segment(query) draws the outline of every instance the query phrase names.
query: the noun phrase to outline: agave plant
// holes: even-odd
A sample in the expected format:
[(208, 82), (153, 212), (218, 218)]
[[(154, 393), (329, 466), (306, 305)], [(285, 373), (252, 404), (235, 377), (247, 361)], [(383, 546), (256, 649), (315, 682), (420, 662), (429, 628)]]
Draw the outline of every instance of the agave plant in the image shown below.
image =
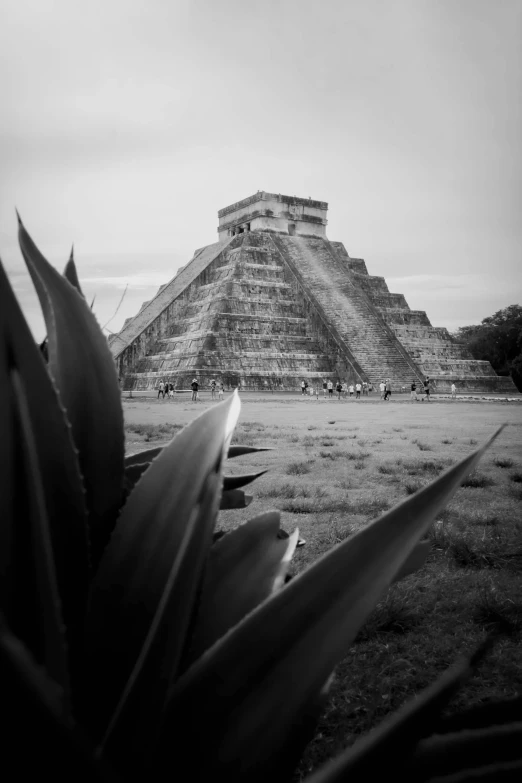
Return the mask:
[[(17, 779), (33, 769), (67, 781), (210, 780), (220, 776), (232, 783), (291, 780), (305, 745), (312, 736), (334, 669), (389, 584), (422, 566), (429, 546), (422, 536), (494, 438), (432, 483), (333, 549), (287, 584), (285, 579), (299, 532), (280, 538), (280, 516), (275, 510), (260, 514), (215, 541), (216, 521), (220, 508), (245, 507), (249, 500), (241, 488), (260, 475), (224, 476), (226, 459), (256, 450), (231, 443), (241, 404), (237, 395), (203, 413), (163, 447), (125, 458), (121, 397), (114, 364), (105, 339), (81, 291), (72, 255), (62, 276), (43, 257), (19, 221), (19, 243), (40, 300), (48, 335), (48, 364), (33, 339), (0, 264), (0, 508), (0, 667), (4, 770), (17, 768)], [(432, 778), (430, 762), (444, 740), (429, 738), (444, 705), (486, 648), (460, 663), (428, 691), (355, 746), (311, 777), (314, 783), (367, 779), (381, 765), (395, 764), (405, 779), (426, 780)], [(489, 742), (496, 750), (482, 756), (449, 727), (444, 735), (454, 758), (437, 775), (493, 763), (499, 772), (498, 735)], [(510, 709), (502, 747), (518, 747), (520, 703)], [(510, 769), (521, 761), (513, 751)]]

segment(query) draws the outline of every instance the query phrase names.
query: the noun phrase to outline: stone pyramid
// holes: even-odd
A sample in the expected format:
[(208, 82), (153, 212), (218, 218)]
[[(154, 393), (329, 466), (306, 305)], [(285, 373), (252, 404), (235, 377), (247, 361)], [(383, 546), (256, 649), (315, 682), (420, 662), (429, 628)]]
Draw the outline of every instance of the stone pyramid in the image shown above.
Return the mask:
[(311, 385), (321, 386), (324, 378), (346, 382), (369, 381), (375, 385), (389, 377), (395, 390), (430, 376), (437, 391), (447, 391), (454, 381), (459, 391), (517, 392), (510, 378), (498, 377), (488, 362), (474, 360), (446, 329), (431, 326), (425, 311), (411, 311), (403, 295), (390, 293), (384, 278), (369, 275), (364, 260), (350, 258), (343, 244), (326, 238), (326, 202), (261, 192), (219, 211), (218, 243), (197, 250), (192, 260), (148, 302), (109, 341), (125, 389), (155, 388), (161, 379), (173, 382), (176, 388), (188, 388), (194, 376), (206, 387), (213, 378), (224, 382), (226, 388), (275, 389), (297, 389), (304, 378)]

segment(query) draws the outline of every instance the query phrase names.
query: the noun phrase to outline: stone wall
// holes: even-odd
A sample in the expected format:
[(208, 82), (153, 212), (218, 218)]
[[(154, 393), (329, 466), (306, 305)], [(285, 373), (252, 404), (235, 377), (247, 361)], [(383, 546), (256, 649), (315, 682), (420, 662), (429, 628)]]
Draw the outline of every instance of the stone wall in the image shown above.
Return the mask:
[(143, 389), (155, 387), (161, 379), (172, 381), (177, 388), (187, 388), (195, 375), (204, 386), (214, 378), (229, 387), (289, 389), (298, 388), (303, 377), (312, 385), (321, 385), (324, 378), (339, 379), (346, 383), (367, 380), (375, 383), (389, 377), (395, 390), (428, 376), (434, 380), (436, 390), (447, 391), (453, 381), (461, 391), (516, 392), (510, 378), (499, 378), (488, 363), (475, 361), (445, 330), (431, 325), (425, 311), (411, 311), (403, 295), (389, 292), (385, 279), (369, 275), (363, 259), (351, 259), (343, 245), (320, 237), (292, 236), (270, 232), (249, 232), (198, 250), (192, 260), (141, 309), (135, 318), (127, 320), (120, 334), (113, 337), (110, 344), (126, 388)]

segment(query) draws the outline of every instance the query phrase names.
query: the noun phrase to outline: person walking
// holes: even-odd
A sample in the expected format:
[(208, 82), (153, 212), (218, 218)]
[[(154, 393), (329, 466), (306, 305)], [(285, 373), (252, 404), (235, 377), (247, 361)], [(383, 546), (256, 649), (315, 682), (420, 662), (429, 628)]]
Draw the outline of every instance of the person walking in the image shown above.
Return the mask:
[(383, 381), (381, 381), (379, 385), (380, 393), (380, 398), (383, 399), (384, 399), (385, 391), (385, 382)]
[(360, 399), (361, 393), (361, 389), (362, 387), (360, 382), (357, 382), (355, 386), (356, 395), (356, 399)]
[(385, 391), (384, 400), (388, 401), (391, 396), (391, 384), (390, 379), (387, 379), (385, 383)]
[(364, 396), (368, 396), (368, 386), (367, 382), (364, 381), (362, 385), (362, 395)]
[(454, 382), (451, 385), (451, 397), (452, 399), (456, 399), (456, 386)]
[(158, 400), (160, 396), (161, 395), (164, 400), (164, 383), (162, 379), (159, 384), (158, 391)]
[(172, 382), (170, 382), (169, 385), (169, 398), (172, 399), (174, 398), (174, 386)]
[(411, 389), (410, 398), (412, 402), (414, 402), (418, 401), (417, 392), (417, 388), (415, 380), (413, 380), (411, 384)]
[(196, 378), (195, 377), (191, 383), (192, 394), (191, 401), (197, 402), (198, 398), (198, 394), (199, 384)]
[(424, 401), (425, 398), (429, 403), (430, 399), (430, 380), (428, 376), (424, 381), (423, 384), (424, 391), (425, 397), (420, 400)]

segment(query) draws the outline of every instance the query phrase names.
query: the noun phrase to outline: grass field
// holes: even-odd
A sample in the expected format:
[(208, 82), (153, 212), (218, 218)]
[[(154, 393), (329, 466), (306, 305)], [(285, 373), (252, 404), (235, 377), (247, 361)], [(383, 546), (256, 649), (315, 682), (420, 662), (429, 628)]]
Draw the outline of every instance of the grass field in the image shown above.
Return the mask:
[[(453, 701), (449, 711), (522, 692), (522, 667), (519, 644), (522, 625), (522, 449), (522, 405), (515, 404), (438, 401), (412, 404), (399, 397), (387, 404), (377, 399), (339, 402), (253, 396), (245, 399), (234, 442), (274, 449), (227, 462), (227, 474), (269, 470), (246, 490), (255, 497), (247, 510), (221, 512), (218, 527), (227, 530), (260, 512), (275, 508), (281, 510), (283, 527), (289, 532), (296, 526), (308, 544), (295, 553), (292, 572), (296, 573), (372, 519), (406, 498), (486, 440), (502, 422), (509, 424), (433, 526), (430, 533), (432, 549), (425, 568), (391, 587), (338, 667), (329, 705), (305, 754), (296, 780), (347, 746), (433, 680), (461, 654), (474, 648), (490, 628), (502, 629), (505, 635), (481, 666), (478, 673)], [(177, 398), (174, 402), (145, 399), (124, 402), (128, 453), (168, 441), (172, 434), (212, 402), (195, 405)]]

